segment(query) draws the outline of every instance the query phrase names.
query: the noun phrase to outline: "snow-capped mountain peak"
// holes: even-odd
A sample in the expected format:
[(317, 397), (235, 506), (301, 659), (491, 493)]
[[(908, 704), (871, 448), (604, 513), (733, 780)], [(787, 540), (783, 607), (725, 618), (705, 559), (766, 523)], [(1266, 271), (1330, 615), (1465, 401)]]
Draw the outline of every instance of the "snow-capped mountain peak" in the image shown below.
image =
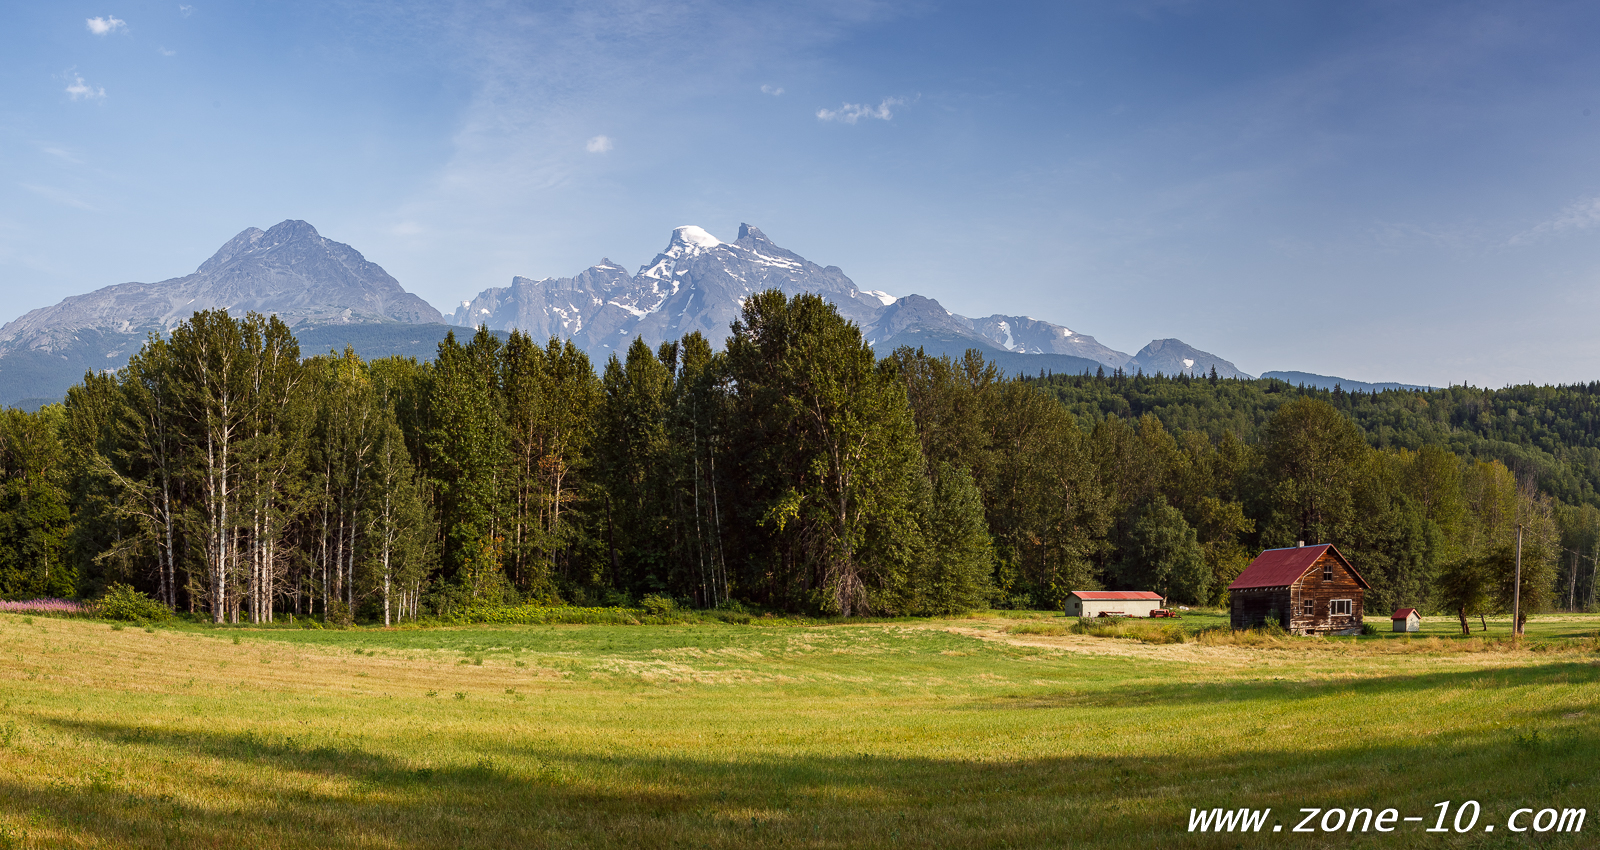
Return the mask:
[(704, 250), (717, 247), (723, 243), (704, 229), (693, 225), (686, 225), (675, 228), (669, 243), (668, 253), (681, 249), (685, 251)]
[[(537, 338), (568, 337), (599, 361), (624, 350), (636, 335), (652, 346), (697, 331), (721, 347), (751, 294), (775, 288), (791, 296), (804, 292), (821, 295), (858, 326), (877, 349), (885, 353), (903, 344), (958, 355), (969, 347), (1004, 356), (1057, 355), (1051, 366), (1077, 370), (1091, 365), (1152, 369), (1147, 365), (1067, 328), (1024, 316), (991, 316), (975, 320), (949, 312), (935, 300), (913, 294), (897, 298), (882, 290), (862, 290), (835, 266), (824, 267), (780, 246), (754, 226), (741, 224), (736, 241), (724, 243), (702, 227), (687, 225), (674, 228), (666, 248), (631, 276), (607, 259), (572, 278), (536, 280), (517, 276), (510, 288), (490, 288), (455, 312), (456, 325), (525, 330)], [(1186, 353), (1192, 371), (1218, 358)], [(1160, 367), (1170, 374), (1179, 370), (1162, 360)], [(1232, 367), (1219, 359), (1219, 374)]]

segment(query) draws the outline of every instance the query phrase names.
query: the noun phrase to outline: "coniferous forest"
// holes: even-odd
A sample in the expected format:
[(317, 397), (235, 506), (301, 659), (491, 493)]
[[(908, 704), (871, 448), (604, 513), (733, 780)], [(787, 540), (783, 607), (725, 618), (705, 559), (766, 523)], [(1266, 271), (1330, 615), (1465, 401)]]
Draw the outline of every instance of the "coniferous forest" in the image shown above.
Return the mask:
[(904, 348), (881, 358), (825, 300), (770, 291), (749, 299), (722, 352), (697, 333), (652, 350), (640, 340), (599, 368), (570, 343), (479, 331), (465, 342), (449, 336), (429, 364), (402, 357), (363, 362), (349, 351), (305, 357), (289, 327), (275, 318), (202, 311), (165, 338), (152, 336), (124, 370), (85, 377), (62, 404), (0, 417), (0, 598), (95, 597), (114, 582), (130, 584), (174, 609), (217, 622), (267, 622), (286, 616), (387, 623), (513, 604), (617, 605), (653, 595), (704, 608), (748, 605), (831, 616), (945, 614), (987, 607), (1055, 608), (1073, 588), (1153, 589), (1187, 605), (1223, 603), (1227, 584), (1263, 548), (1334, 542), (1369, 580), (1368, 615), (1407, 605), (1461, 617), (1509, 608), (1520, 526), (1524, 609), (1593, 607), (1600, 542), (1600, 385), (1360, 393), (1212, 377), (1105, 374), (1006, 378), (974, 351), (957, 361)]

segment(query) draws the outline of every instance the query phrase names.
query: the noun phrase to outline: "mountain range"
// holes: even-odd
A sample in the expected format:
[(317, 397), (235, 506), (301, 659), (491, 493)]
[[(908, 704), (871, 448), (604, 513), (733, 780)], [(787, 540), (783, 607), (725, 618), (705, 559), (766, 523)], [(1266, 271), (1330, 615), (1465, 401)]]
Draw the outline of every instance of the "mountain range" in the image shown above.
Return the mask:
[(993, 315), (974, 319), (951, 313), (935, 300), (913, 294), (898, 298), (882, 291), (862, 290), (836, 266), (821, 266), (775, 244), (756, 227), (742, 223), (736, 240), (725, 243), (698, 226), (676, 227), (664, 249), (632, 275), (608, 258), (572, 277), (539, 279), (514, 277), (509, 287), (490, 288), (458, 306), (451, 323), (461, 327), (487, 326), (495, 330), (522, 329), (537, 338), (569, 337), (599, 362), (623, 349), (636, 335), (653, 345), (697, 331), (720, 347), (749, 295), (774, 287), (789, 295), (810, 291), (832, 302), (843, 316), (858, 324), (873, 348), (886, 353), (904, 345), (955, 356), (975, 347), (1010, 372), (1046, 370), (1075, 373), (1099, 368), (1149, 372), (1207, 374), (1214, 367), (1221, 377), (1248, 377), (1228, 361), (1172, 339), (1156, 340), (1131, 357), (1067, 327), (1024, 316)]
[(266, 230), (250, 227), (231, 239), (191, 274), (154, 283), (131, 282), (109, 286), (32, 311), (0, 328), (0, 404), (32, 406), (59, 398), (86, 373), (121, 368), (150, 333), (166, 334), (196, 311), (209, 309), (276, 314), (294, 329), (306, 354), (351, 345), (366, 358), (398, 353), (426, 358), (450, 329), (485, 325), (495, 331), (523, 330), (535, 338), (568, 337), (600, 363), (638, 337), (653, 345), (697, 330), (720, 347), (749, 295), (774, 287), (790, 295), (811, 291), (833, 303), (843, 316), (859, 325), (870, 344), (883, 354), (905, 345), (955, 357), (974, 347), (1008, 373), (1109, 371), (1205, 374), (1249, 378), (1230, 362), (1174, 339), (1155, 340), (1131, 356), (1066, 327), (1030, 317), (1002, 315), (969, 318), (952, 313), (930, 298), (861, 289), (837, 266), (821, 266), (775, 244), (756, 227), (742, 224), (736, 240), (724, 243), (699, 226), (675, 228), (665, 249), (632, 274), (608, 259), (568, 278), (513, 278), (509, 287), (489, 288), (459, 306), (449, 320), (352, 247), (323, 237), (306, 221), (287, 220)]

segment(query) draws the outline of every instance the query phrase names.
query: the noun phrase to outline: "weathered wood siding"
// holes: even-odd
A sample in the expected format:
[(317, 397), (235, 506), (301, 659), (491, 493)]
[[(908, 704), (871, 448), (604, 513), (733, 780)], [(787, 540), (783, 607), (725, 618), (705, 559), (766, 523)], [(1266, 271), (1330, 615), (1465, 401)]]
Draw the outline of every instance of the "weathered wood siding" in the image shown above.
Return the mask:
[[(1359, 631), (1363, 621), (1364, 590), (1354, 576), (1330, 550), (1319, 558), (1290, 589), (1290, 608), (1292, 612), (1287, 628), (1294, 633), (1322, 634)], [(1332, 601), (1344, 599), (1352, 600), (1350, 615), (1334, 615), (1330, 613)], [(1325, 570), (1331, 566), (1332, 579), (1324, 579)], [(1306, 613), (1306, 602), (1311, 602), (1311, 613)]]
[(1230, 616), (1231, 627), (1237, 629), (1257, 628), (1267, 625), (1270, 619), (1276, 618), (1280, 626), (1287, 627), (1290, 615), (1291, 594), (1289, 588), (1279, 589), (1246, 589), (1231, 591)]

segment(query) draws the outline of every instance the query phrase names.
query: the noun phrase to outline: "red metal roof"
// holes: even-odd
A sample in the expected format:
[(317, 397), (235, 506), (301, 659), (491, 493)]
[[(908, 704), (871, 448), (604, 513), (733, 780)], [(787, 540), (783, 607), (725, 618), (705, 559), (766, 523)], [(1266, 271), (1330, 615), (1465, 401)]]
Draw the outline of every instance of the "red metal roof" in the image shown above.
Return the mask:
[(1147, 591), (1073, 591), (1072, 594), (1078, 596), (1081, 600), (1092, 601), (1147, 600), (1160, 601), (1163, 597), (1159, 594)]
[(1319, 557), (1330, 550), (1351, 573), (1363, 588), (1370, 587), (1331, 543), (1307, 546), (1263, 551), (1229, 586), (1228, 590), (1290, 586), (1306, 573)]
[(1420, 614), (1413, 608), (1404, 608), (1395, 611), (1390, 619), (1405, 619), (1414, 614), (1418, 614), (1420, 619)]

